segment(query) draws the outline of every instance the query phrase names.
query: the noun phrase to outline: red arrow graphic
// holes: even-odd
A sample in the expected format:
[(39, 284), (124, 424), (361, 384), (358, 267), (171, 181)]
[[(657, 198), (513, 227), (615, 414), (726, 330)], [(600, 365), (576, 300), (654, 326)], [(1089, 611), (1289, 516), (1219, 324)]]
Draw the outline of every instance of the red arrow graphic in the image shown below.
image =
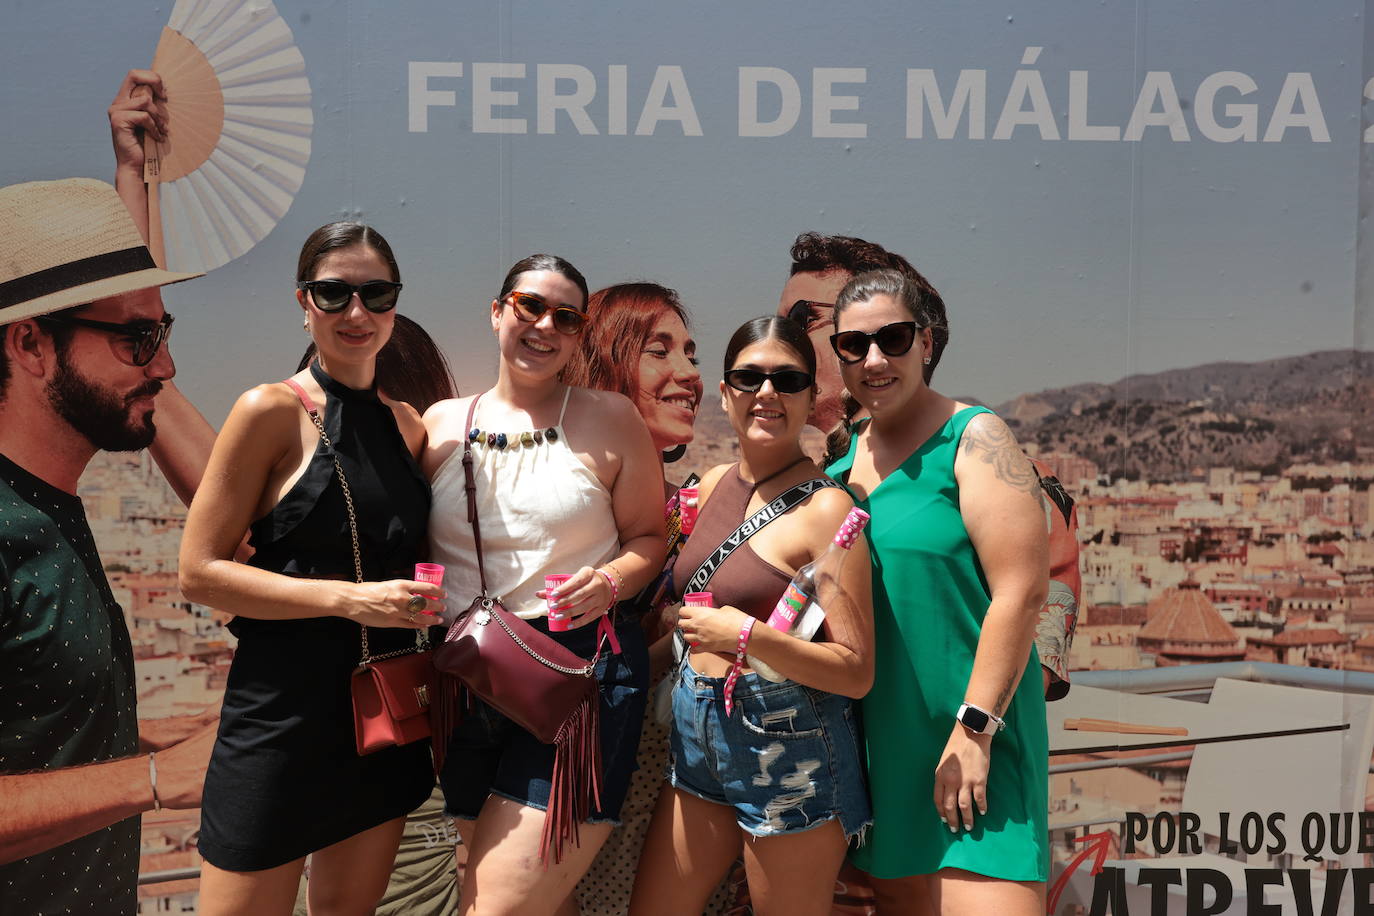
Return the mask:
[(1113, 836), (1109, 830), (1074, 838), (1074, 842), (1088, 844), (1075, 858), (1068, 862), (1060, 876), (1054, 883), (1048, 895), (1046, 912), (1052, 916), (1056, 909), (1061, 895), (1075, 869), (1090, 857), (1094, 859), (1089, 874), (1096, 876), (1101, 870), (1110, 851), (1109, 847)]

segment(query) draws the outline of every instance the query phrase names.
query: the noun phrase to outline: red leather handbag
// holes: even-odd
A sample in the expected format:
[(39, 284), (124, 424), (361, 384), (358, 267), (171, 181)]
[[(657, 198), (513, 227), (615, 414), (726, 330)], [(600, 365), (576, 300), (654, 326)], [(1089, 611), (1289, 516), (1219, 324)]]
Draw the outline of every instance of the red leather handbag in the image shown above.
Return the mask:
[[(593, 672), (609, 629), (609, 617), (602, 618), (596, 656), (588, 662), (508, 610), (487, 591), (476, 503), (470, 437), (465, 433), (463, 458), (469, 522), (473, 525), (481, 592), (450, 626), (434, 657), (435, 667), (445, 676), (435, 710), (436, 724), (434, 729), (436, 765), (442, 769), (445, 746), (459, 715), (459, 684), (544, 743), (557, 745), (552, 782), (541, 845), (541, 859), (546, 860), (550, 850), (558, 863), (566, 839), (578, 843), (578, 825), (600, 801), (601, 763), (598, 682)], [(469, 408), (466, 425), (470, 432), (478, 396)]]
[(432, 651), (407, 651), (404, 655), (379, 661), (370, 660), (354, 671), (351, 682), (351, 689), (357, 749), (361, 756), (390, 746), (408, 744), (431, 736), (430, 705), (437, 679)]
[[(418, 631), (416, 647), (373, 656), (369, 651), (367, 626), (361, 626), (361, 659), (351, 678), (351, 691), (357, 753), (364, 755), (392, 746), (408, 744), (431, 736), (430, 706), (437, 687), (437, 674), (425, 630)], [(355, 509), (339, 458), (333, 456), (334, 464), (345, 500), (352, 542), (355, 577), (360, 584), (363, 580)], [(327, 448), (334, 450), (313, 400), (293, 378), (284, 381), (297, 394)]]

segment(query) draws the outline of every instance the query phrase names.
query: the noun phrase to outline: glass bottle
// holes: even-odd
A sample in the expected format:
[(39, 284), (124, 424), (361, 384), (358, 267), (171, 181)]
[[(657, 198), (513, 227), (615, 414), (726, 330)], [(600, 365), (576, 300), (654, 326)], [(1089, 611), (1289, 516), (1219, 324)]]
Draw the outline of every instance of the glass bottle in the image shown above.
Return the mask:
[[(869, 513), (856, 507), (850, 510), (825, 553), (798, 570), (775, 607), (767, 622), (770, 627), (808, 641), (814, 637), (825, 617), (825, 612), (817, 598), (822, 582), (828, 585), (838, 581), (841, 568), (850, 550), (869, 519)], [(748, 665), (763, 678), (776, 682), (786, 679), (768, 665), (751, 656), (747, 656)]]

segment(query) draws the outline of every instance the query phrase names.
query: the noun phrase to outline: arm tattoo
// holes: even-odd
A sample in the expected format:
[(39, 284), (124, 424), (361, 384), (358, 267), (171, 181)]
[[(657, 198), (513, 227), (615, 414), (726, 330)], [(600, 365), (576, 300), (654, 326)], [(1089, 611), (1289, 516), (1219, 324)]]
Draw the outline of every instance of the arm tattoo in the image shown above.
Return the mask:
[(1017, 680), (1012, 680), (1004, 685), (994, 705), (993, 714), (999, 717), (1003, 717), (1012, 695), (1017, 685)]
[(995, 416), (983, 421), (976, 417), (966, 428), (963, 438), (963, 449), (965, 454), (978, 457), (984, 462), (993, 466), (996, 477), (1014, 489), (1038, 496), (1039, 482), (1032, 464), (1019, 447), (1006, 425)]

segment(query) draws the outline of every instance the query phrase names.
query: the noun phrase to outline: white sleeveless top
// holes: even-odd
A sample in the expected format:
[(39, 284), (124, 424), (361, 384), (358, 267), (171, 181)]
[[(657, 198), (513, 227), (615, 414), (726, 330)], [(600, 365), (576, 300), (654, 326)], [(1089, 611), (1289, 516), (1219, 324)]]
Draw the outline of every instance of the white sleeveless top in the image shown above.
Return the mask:
[[(543, 588), (545, 574), (572, 573), (584, 566), (598, 567), (620, 553), (619, 532), (614, 517), (611, 495), (592, 471), (571, 450), (562, 425), (571, 389), (567, 388), (552, 443), (541, 429), (541, 441), (530, 445), (521, 444), (521, 433), (505, 431), (508, 441), (504, 450), (488, 444), (479, 406), (472, 424), (483, 433), (471, 446), (486, 577), (489, 591), (511, 612), (527, 620), (547, 614), (547, 604), (534, 593)], [(431, 483), (432, 503), (429, 526), (431, 561), (445, 565), (444, 586), (449, 613), (464, 611), (481, 589), (473, 532), (468, 516), (461, 446), (438, 468)]]

